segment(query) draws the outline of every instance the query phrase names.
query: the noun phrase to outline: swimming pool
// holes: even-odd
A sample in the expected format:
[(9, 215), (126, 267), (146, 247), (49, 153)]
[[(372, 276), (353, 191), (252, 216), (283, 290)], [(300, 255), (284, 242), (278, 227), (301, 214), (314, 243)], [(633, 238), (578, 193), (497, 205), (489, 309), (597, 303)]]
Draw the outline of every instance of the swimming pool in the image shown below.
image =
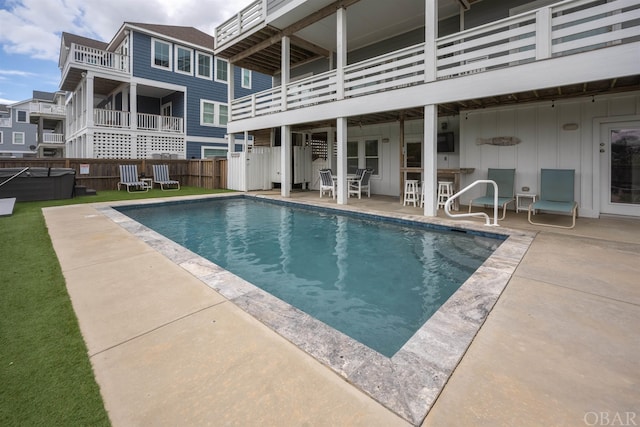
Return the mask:
[[(364, 210), (355, 204), (340, 206), (325, 199), (318, 200), (316, 192), (293, 193), (285, 200), (271, 194), (187, 196), (180, 200), (239, 198), (275, 200), (288, 206), (300, 206), (316, 208), (325, 213), (342, 212), (368, 219), (381, 219), (427, 227), (462, 230), (482, 236), (488, 231), (506, 239), (445, 303), (418, 330), (390, 359), (243, 279), (134, 220), (115, 209), (127, 205), (132, 202), (117, 202), (96, 206), (96, 210), (163, 255), (171, 262), (188, 272), (212, 289), (330, 369), (345, 380), (370, 396), (413, 425), (420, 425), (495, 304), (533, 240), (535, 232), (502, 228), (491, 228), (468, 221), (457, 221), (416, 215), (413, 209), (405, 210), (397, 205), (397, 200), (380, 205), (378, 199)], [(156, 205), (168, 202), (160, 199), (139, 201), (137, 205)]]
[(457, 232), (395, 221), (369, 218), (331, 211), (304, 208), (267, 201), (241, 198), (222, 199), (120, 208), (123, 213), (205, 258), (388, 357), (392, 357), (493, 252), (504, 240), (470, 232)]

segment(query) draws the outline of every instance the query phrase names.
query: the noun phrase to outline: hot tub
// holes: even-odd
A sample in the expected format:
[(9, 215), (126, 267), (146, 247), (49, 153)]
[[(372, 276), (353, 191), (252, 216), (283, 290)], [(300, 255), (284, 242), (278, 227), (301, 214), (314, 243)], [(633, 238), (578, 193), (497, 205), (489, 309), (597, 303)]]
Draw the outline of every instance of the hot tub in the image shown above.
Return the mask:
[(17, 201), (32, 201), (62, 199), (72, 198), (74, 196), (75, 174), (75, 169), (67, 168), (28, 167), (30, 168), (0, 168), (0, 198), (15, 197)]

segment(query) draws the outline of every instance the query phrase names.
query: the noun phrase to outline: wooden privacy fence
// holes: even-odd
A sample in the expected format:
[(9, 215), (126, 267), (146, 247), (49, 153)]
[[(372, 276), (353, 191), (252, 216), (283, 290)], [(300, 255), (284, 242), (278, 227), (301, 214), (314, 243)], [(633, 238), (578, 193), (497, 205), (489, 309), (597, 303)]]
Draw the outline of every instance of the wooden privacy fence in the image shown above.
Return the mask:
[(0, 159), (0, 168), (23, 168), (28, 167), (61, 168), (71, 168), (76, 170), (76, 185), (81, 185), (98, 191), (117, 189), (117, 184), (120, 178), (119, 171), (119, 165), (128, 164), (136, 164), (139, 174), (149, 178), (153, 178), (153, 171), (152, 166), (158, 164), (168, 164), (170, 178), (180, 181), (182, 186), (190, 186), (211, 189), (227, 189), (227, 158), (175, 160), (165, 159), (80, 159), (31, 159)]

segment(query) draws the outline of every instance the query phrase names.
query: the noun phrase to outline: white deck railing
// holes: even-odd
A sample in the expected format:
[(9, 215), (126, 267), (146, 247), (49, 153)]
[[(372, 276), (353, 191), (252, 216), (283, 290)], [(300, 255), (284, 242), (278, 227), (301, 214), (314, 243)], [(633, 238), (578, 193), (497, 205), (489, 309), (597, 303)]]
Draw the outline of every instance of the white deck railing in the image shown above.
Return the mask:
[(258, 0), (245, 8), (215, 29), (215, 47), (216, 49), (223, 45), (232, 41), (236, 38), (243, 34), (253, 27), (264, 21), (266, 17), (266, 12), (262, 0)]
[(29, 105), (29, 109), (30, 113), (37, 113), (53, 115), (65, 116), (66, 112), (65, 111), (65, 106), (61, 105), (54, 104), (42, 102), (31, 102)]
[[(155, 132), (182, 133), (184, 132), (183, 118), (157, 115), (144, 113), (137, 113), (137, 129)], [(112, 128), (131, 128), (130, 112), (113, 110), (94, 109), (94, 126)]]
[(72, 43), (68, 54), (67, 55), (65, 63), (71, 63), (79, 65), (96, 67), (98, 68), (121, 73), (129, 73), (129, 56), (98, 49)]
[(54, 144), (63, 144), (65, 143), (64, 134), (50, 133), (44, 133), (43, 136), (43, 143)]
[[(640, 5), (637, 0), (614, 0), (604, 4), (596, 0), (569, 0), (436, 39), (436, 79), (448, 79), (555, 57), (567, 55), (640, 40)], [(426, 57), (424, 42), (417, 45), (349, 65), (344, 70), (344, 80), (339, 83), (336, 69), (288, 84), (286, 92), (287, 99), (282, 100), (282, 89), (278, 87), (231, 101), (231, 119), (236, 120), (335, 101), (343, 88), (344, 98), (355, 97), (427, 83), (425, 79)]]

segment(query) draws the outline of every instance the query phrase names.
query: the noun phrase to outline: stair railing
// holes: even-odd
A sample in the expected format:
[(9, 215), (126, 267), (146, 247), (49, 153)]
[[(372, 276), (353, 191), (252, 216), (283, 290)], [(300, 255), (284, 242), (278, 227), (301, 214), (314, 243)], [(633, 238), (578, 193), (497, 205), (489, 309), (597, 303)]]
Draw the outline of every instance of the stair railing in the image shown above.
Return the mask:
[[(447, 199), (444, 208), (446, 215), (452, 218), (475, 217), (485, 217), (485, 225), (490, 226), (499, 226), (498, 221), (498, 187), (496, 182), (492, 180), (477, 180), (472, 183), (452, 196)], [(452, 202), (460, 196), (478, 184), (492, 184), (494, 187), (494, 215), (493, 224), (492, 224), (489, 216), (484, 212), (477, 212), (461, 214), (453, 214), (450, 210)]]
[(26, 171), (30, 169), (30, 167), (26, 167), (20, 171), (9, 178), (1, 183), (0, 182), (0, 187), (12, 180)]

